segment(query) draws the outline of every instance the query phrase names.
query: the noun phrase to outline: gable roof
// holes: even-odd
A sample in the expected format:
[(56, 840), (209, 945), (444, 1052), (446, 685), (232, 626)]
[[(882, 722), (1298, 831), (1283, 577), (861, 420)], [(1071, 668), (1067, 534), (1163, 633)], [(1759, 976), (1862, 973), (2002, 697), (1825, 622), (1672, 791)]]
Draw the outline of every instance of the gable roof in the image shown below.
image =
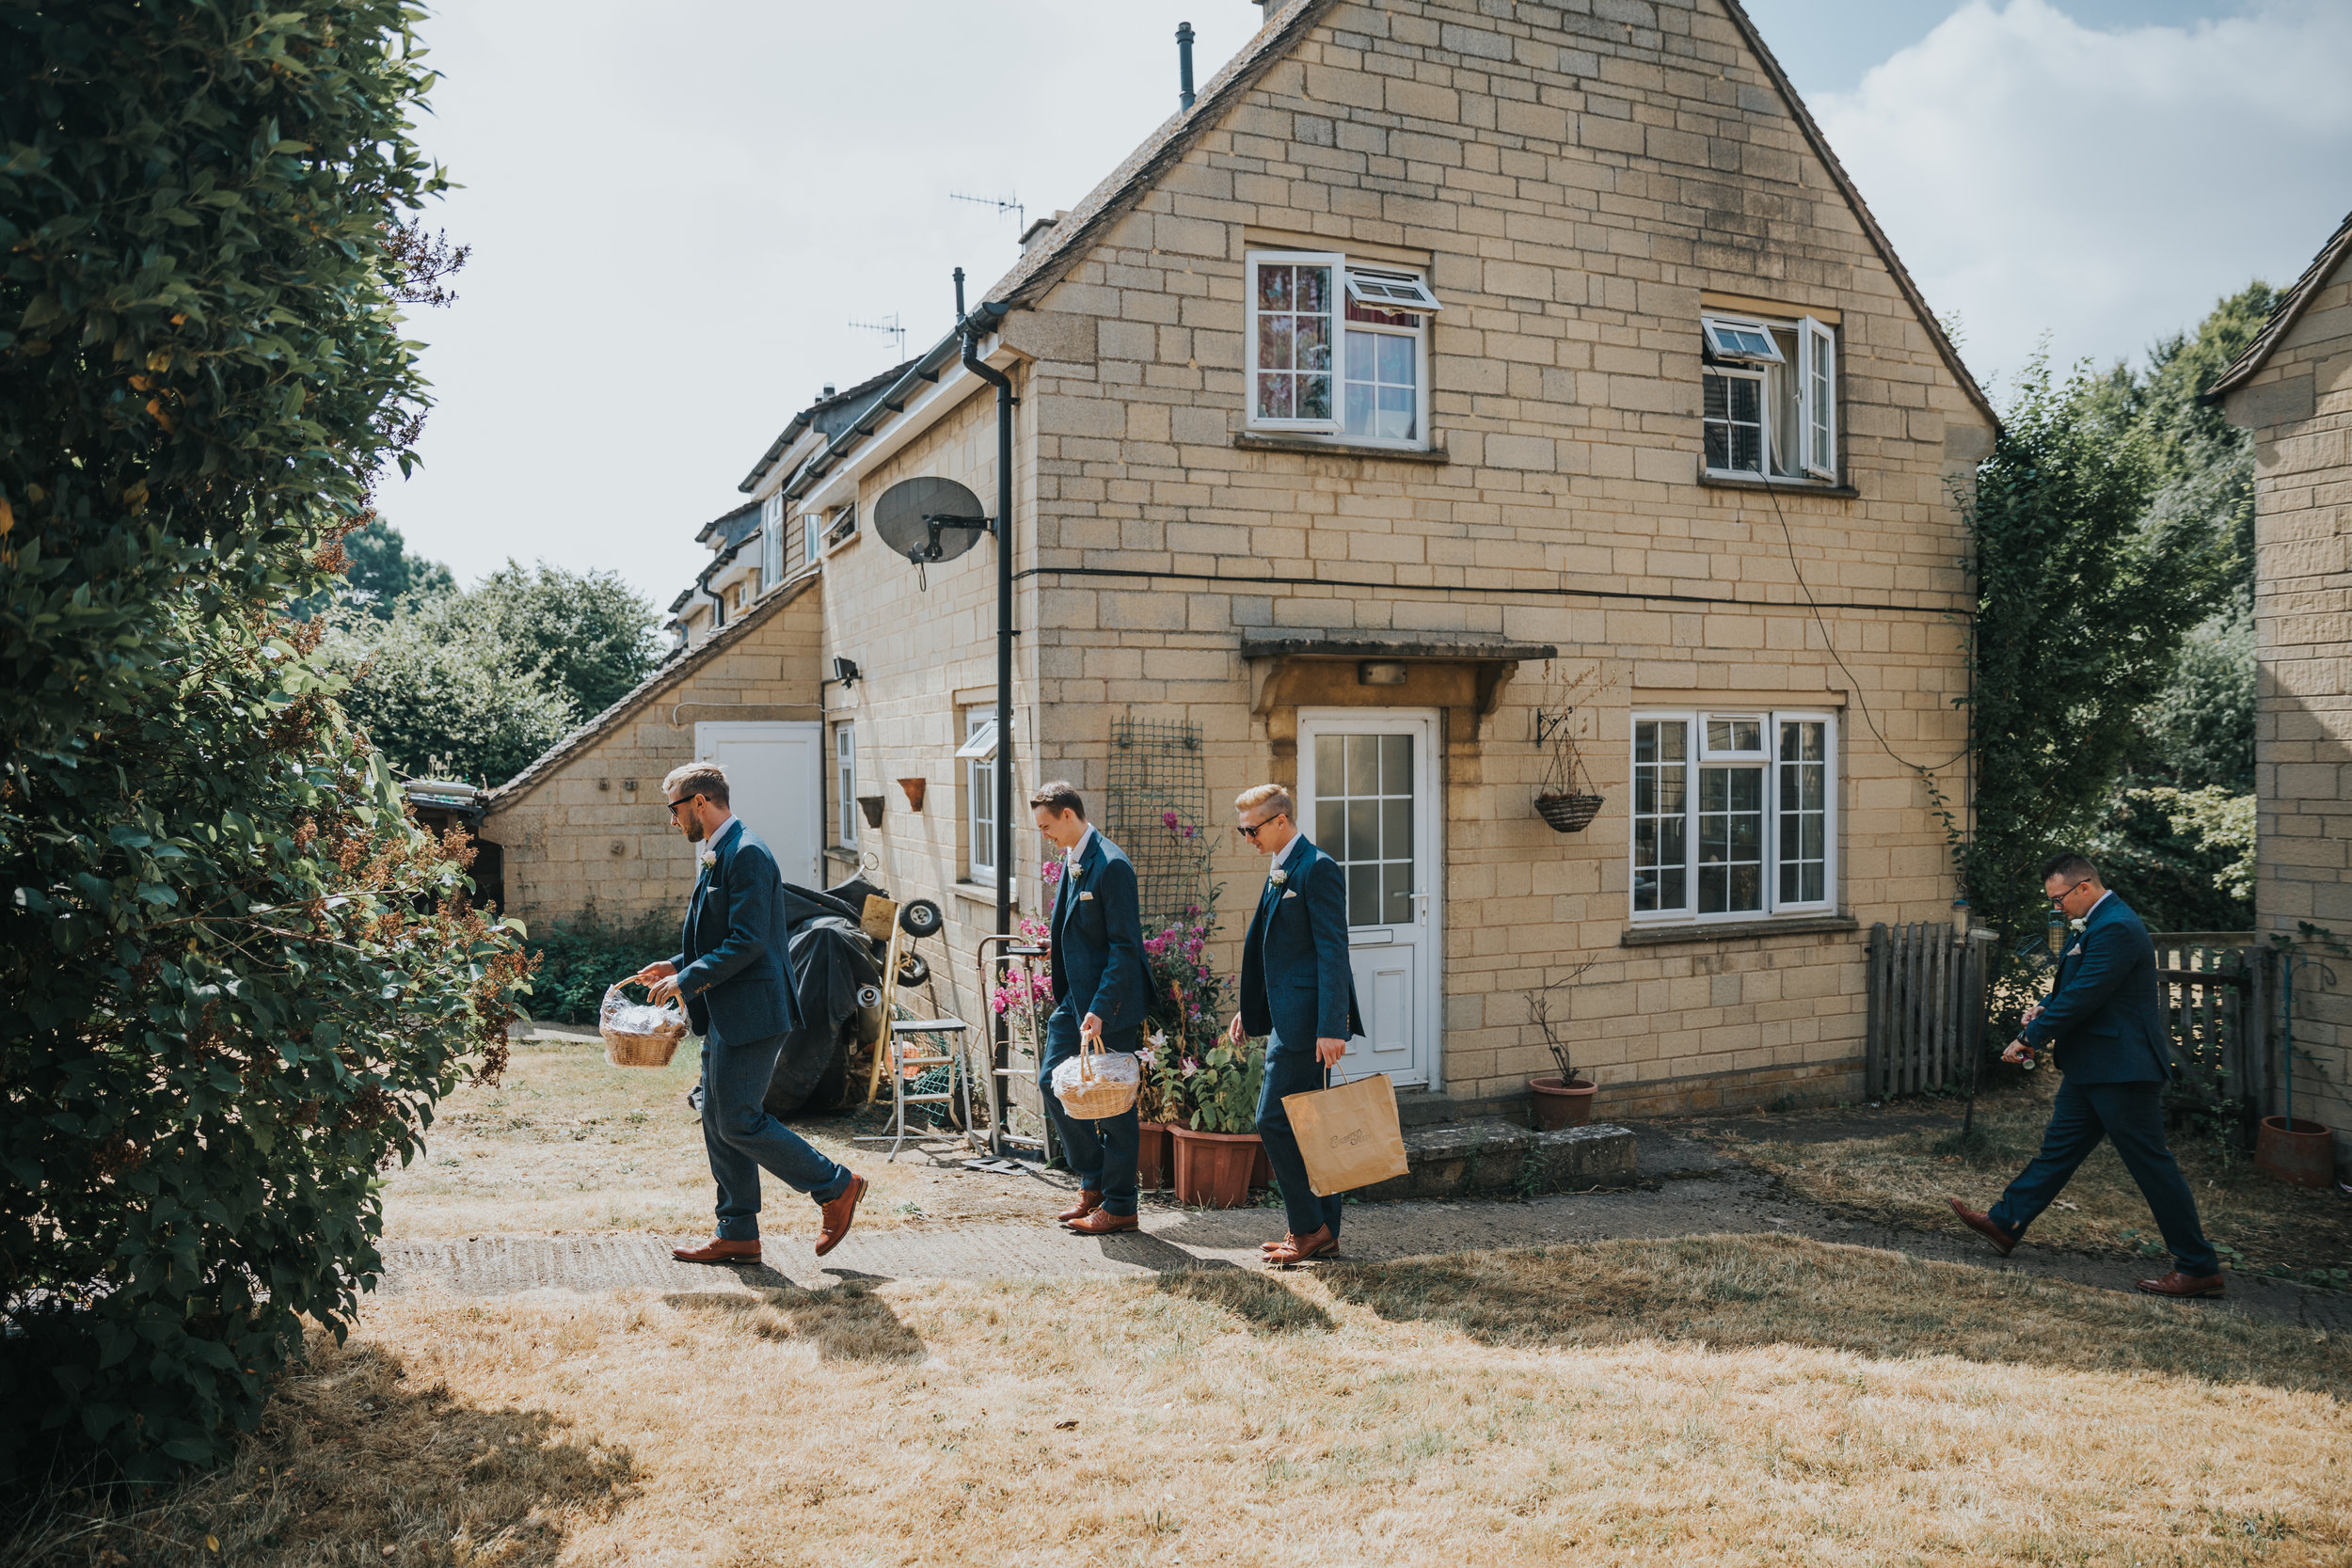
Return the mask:
[(2258, 372), (2342, 262), (2352, 254), (2352, 215), (2348, 214), (2290, 290), (2279, 300), (2264, 327), (2241, 354), (2199, 398), (2200, 403), (2214, 404), (2250, 380)]
[(915, 361), (911, 359), (849, 388), (819, 400), (794, 417), (738, 487), (745, 493), (754, 489), (805, 430), (813, 428), (830, 436), (849, 424), (886, 389), (914, 367)]
[[(1202, 88), (1193, 108), (1167, 120), (985, 293), (983, 301), (1004, 309), (1027, 305), (1055, 283), (1153, 187), (1163, 175), (1339, 0), (1293, 0)], [(1787, 75), (1738, 0), (1719, 1), (1836, 187), (1963, 393), (1997, 427), (1998, 417)]]
[(822, 578), (812, 575), (759, 597), (742, 615), (696, 646), (677, 651), (612, 705), (570, 732), (514, 777), (486, 792), (483, 799), (485, 810), (499, 810), (547, 780), (565, 760), (610, 734), (650, 701), (701, 669), (804, 594)]

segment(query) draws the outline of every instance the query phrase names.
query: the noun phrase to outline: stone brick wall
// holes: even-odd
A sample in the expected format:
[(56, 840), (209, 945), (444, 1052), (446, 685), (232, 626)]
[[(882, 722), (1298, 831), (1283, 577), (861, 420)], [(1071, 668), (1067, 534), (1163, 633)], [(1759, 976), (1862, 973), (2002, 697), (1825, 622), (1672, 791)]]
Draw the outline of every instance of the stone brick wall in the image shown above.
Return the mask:
[[(2259, 372), (2226, 401), (2231, 420), (2252, 428), (2256, 442), (2256, 636), (2259, 674), (2256, 752), (2259, 871), (2256, 900), (2258, 928), (2295, 937), (2308, 922), (2352, 942), (2352, 802), (2345, 797), (2352, 766), (2352, 261), (2328, 277)], [(2330, 986), (2315, 967), (2296, 975), (2296, 1115), (2337, 1128), (2340, 1163), (2352, 1149), (2352, 969), (2338, 962), (2339, 981)]]

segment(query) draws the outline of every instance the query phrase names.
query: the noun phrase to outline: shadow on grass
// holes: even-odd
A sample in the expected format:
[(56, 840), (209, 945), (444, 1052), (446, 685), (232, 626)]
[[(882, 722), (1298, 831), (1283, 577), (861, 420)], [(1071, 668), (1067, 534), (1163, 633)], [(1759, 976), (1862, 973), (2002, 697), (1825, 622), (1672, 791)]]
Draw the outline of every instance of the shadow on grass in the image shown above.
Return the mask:
[(893, 1362), (918, 1359), (927, 1353), (922, 1339), (900, 1321), (866, 1279), (851, 1279), (816, 1291), (790, 1286), (749, 1291), (697, 1291), (667, 1293), (662, 1301), (675, 1309), (702, 1312), (732, 1320), (747, 1331), (765, 1338), (814, 1343), (825, 1359)]
[(1275, 1276), (1227, 1265), (1161, 1272), (1152, 1281), (1155, 1291), (1221, 1308), (1238, 1318), (1252, 1333), (1268, 1337), (1335, 1326), (1331, 1318), (1322, 1307), (1300, 1297)]
[(2011, 1273), (1925, 1261), (1900, 1254), (1770, 1235), (1718, 1235), (1495, 1252), (1380, 1263), (1325, 1265), (1318, 1276), (1335, 1296), (1391, 1320), (1442, 1323), (1481, 1342), (1499, 1345), (1597, 1345), (1648, 1340), (1729, 1348), (1786, 1344), (1889, 1357), (1944, 1354), (1970, 1360), (2100, 1372), (2140, 1371), (2337, 1393), (2352, 1386), (2352, 1346), (2299, 1328), (2252, 1322), (2208, 1304), (2173, 1304)]
[(225, 1467), (159, 1491), (55, 1483), (31, 1496), (0, 1528), (0, 1563), (15, 1568), (129, 1568), (221, 1561), (262, 1565), (358, 1561), (399, 1565), (485, 1560), (520, 1568), (556, 1563), (567, 1546), (566, 1520), (606, 1518), (637, 1497), (641, 1476), (628, 1448), (572, 1440), (564, 1422), (543, 1411), (481, 1408), (458, 1402), (440, 1383), (411, 1388), (401, 1358), (374, 1344), (339, 1345), (314, 1332), (306, 1367), (283, 1380), (255, 1433)]

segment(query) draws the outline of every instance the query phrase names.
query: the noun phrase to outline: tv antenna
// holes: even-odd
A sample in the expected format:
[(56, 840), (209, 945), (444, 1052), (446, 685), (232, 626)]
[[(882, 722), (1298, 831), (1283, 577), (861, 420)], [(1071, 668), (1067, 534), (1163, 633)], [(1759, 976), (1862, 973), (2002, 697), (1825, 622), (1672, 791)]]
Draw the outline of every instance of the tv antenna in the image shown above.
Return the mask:
[(892, 337), (896, 347), (896, 363), (903, 362), (906, 357), (906, 333), (898, 314), (895, 312), (871, 323), (850, 321), (846, 324), (853, 329), (873, 331)]
[(995, 209), (1000, 216), (1009, 214), (1015, 215), (1018, 230), (1026, 230), (1025, 208), (1015, 194), (1003, 198), (972, 196), (959, 193), (951, 193), (949, 198)]

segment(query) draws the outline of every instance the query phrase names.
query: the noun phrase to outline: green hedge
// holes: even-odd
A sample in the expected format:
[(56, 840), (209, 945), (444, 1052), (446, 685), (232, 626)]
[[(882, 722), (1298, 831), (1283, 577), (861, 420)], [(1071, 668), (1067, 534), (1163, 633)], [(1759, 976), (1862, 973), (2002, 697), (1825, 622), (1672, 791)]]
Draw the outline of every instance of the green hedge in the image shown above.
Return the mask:
[(676, 957), (681, 934), (681, 916), (659, 911), (626, 924), (608, 923), (593, 908), (580, 915), (553, 923), (545, 938), (526, 944), (539, 961), (528, 1005), (535, 1020), (574, 1023), (595, 1023), (607, 988), (654, 961)]

